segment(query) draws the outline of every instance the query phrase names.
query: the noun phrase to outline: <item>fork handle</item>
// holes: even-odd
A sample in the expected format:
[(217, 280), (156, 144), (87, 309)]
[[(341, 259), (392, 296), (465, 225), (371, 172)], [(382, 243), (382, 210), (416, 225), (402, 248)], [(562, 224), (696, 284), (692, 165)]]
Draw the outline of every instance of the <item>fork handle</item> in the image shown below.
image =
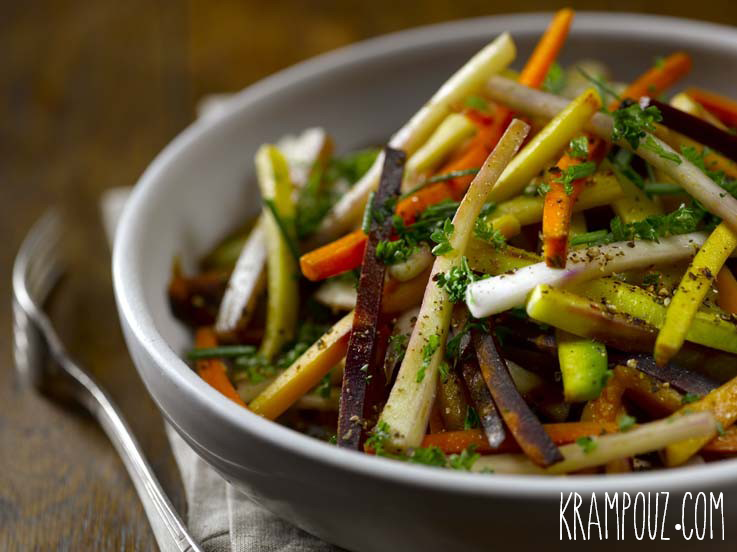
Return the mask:
[(189, 532), (168, 498), (145, 457), (141, 448), (119, 409), (108, 394), (97, 384), (93, 378), (71, 361), (67, 361), (66, 369), (88, 392), (87, 408), (95, 416), (116, 449), (124, 464), (142, 502), (161, 552), (203, 552)]

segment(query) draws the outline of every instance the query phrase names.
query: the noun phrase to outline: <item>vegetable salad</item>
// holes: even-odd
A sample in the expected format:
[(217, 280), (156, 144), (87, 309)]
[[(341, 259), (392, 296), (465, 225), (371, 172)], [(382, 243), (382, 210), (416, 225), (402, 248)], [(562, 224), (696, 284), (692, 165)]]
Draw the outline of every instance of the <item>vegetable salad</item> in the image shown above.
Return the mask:
[(199, 272), (186, 275), (175, 260), (168, 292), (173, 313), (194, 330), (194, 346), (186, 356), (203, 380), (245, 409), (341, 447), (407, 462), (487, 473), (619, 473), (709, 462), (737, 455), (737, 266), (731, 259), (737, 245), (737, 102), (698, 87), (672, 93), (693, 65), (687, 52), (665, 52), (631, 82), (621, 82), (600, 61), (584, 60), (564, 68), (556, 62), (574, 18), (572, 9), (558, 11), (519, 73), (511, 68), (516, 56), (515, 40), (506, 32), (493, 40), (455, 73), (384, 146), (337, 155), (327, 130), (314, 128), (261, 147), (255, 154), (255, 171), (262, 200), (262, 212), (226, 238), (201, 260)]

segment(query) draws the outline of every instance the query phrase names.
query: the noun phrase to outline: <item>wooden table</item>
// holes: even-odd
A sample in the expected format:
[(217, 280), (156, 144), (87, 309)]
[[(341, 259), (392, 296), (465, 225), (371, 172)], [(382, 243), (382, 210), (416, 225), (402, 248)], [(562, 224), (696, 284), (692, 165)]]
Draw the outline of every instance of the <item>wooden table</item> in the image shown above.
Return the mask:
[[(319, 53), (364, 38), (421, 24), (518, 9), (522, 3), (505, 0), (495, 2), (426, 0), (421, 3), (375, 0), (371, 2), (207, 1), (96, 0), (88, 3), (41, 0), (31, 3), (5, 2), (0, 20), (0, 203), (2, 207), (0, 265), (7, 286), (14, 253), (28, 227), (51, 204), (61, 204), (71, 215), (67, 241), (72, 252), (71, 276), (53, 314), (70, 348), (81, 362), (90, 367), (118, 399), (174, 502), (183, 508), (183, 494), (158, 414), (129, 361), (119, 330), (112, 296), (108, 249), (97, 212), (98, 197), (105, 188), (133, 184), (156, 153), (193, 119), (195, 100), (204, 94), (236, 90), (272, 72)], [(4, 358), (0, 372), (0, 550), (152, 550), (156, 544), (124, 468), (101, 431), (82, 413), (68, 411), (20, 387), (12, 370), (10, 292), (5, 286), (0, 319), (0, 349)], [(691, 1), (576, 1), (576, 7), (660, 12), (737, 24), (737, 4), (731, 0), (700, 3), (696, 14)], [(551, 2), (529, 0), (523, 4), (527, 10), (549, 9)]]

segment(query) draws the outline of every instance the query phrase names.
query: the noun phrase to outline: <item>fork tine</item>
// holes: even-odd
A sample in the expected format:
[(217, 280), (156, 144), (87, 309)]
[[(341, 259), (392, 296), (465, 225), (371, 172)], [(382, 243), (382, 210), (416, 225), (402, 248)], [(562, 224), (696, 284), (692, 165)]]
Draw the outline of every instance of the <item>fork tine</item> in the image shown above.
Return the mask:
[(25, 307), (24, 301), (29, 300), (38, 308), (42, 306), (47, 296), (62, 273), (60, 259), (60, 246), (62, 224), (60, 212), (53, 210), (48, 212), (34, 225), (21, 246), (15, 262), (13, 273), (13, 291), (20, 303)]

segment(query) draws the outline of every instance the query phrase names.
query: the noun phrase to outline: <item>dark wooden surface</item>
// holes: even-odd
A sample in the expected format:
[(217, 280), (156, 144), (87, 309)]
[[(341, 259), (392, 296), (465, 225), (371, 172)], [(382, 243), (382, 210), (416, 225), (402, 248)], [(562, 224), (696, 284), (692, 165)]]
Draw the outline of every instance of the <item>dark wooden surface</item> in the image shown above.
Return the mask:
[[(152, 534), (125, 471), (103, 434), (87, 417), (52, 404), (18, 385), (12, 366), (9, 276), (14, 253), (27, 228), (49, 205), (60, 204), (72, 215), (66, 239), (72, 246), (71, 276), (53, 315), (71, 351), (98, 375), (122, 406), (175, 504), (184, 507), (183, 493), (159, 417), (129, 361), (120, 334), (111, 291), (109, 254), (96, 209), (99, 196), (105, 188), (133, 184), (153, 156), (193, 118), (195, 101), (204, 94), (235, 90), (294, 62), (353, 41), (420, 24), (484, 14), (551, 9), (555, 4), (547, 2), (428, 0), (423, 2), (369, 1), (259, 1), (97, 0), (86, 2), (41, 0), (26, 2), (4, 1), (0, 12), (0, 269), (5, 284), (0, 308), (0, 468), (0, 550), (154, 550)], [(575, 3), (575, 7), (665, 13), (737, 24), (737, 3), (731, 0), (694, 3), (690, 0), (650, 1), (602, 0)]]

